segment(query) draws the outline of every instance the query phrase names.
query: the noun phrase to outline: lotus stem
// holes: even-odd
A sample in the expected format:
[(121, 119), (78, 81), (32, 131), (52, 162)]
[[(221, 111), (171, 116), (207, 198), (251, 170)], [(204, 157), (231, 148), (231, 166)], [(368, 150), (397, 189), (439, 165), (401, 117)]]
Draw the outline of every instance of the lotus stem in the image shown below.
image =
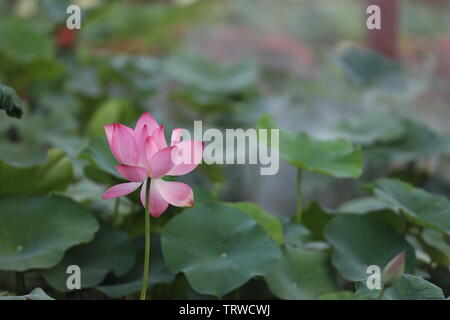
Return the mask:
[(302, 174), (302, 170), (300, 169), (298, 169), (297, 176), (297, 209), (295, 219), (298, 223), (301, 223), (302, 217), (302, 190), (301, 186)]
[(144, 209), (145, 215), (145, 251), (144, 262), (143, 277), (141, 291), (140, 300), (146, 300), (147, 287), (148, 283), (149, 275), (150, 250), (150, 207), (149, 203), (150, 195), (150, 179), (148, 179), (147, 182), (148, 189), (147, 193), (145, 211)]

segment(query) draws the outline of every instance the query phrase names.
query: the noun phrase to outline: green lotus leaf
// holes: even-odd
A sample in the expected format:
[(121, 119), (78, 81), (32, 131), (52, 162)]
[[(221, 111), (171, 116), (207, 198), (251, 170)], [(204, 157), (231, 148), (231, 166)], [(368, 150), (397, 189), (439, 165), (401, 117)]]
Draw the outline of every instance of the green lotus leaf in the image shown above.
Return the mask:
[(279, 244), (283, 243), (283, 232), (281, 223), (279, 219), (270, 213), (266, 211), (261, 207), (251, 202), (237, 202), (235, 203), (227, 203), (227, 205), (242, 211), (246, 213), (263, 227), (272, 238), (275, 241)]
[(375, 182), (371, 188), (376, 197), (397, 213), (402, 214), (411, 222), (418, 225), (431, 228), (450, 234), (450, 203), (446, 198), (436, 195), (431, 194), (423, 190), (416, 188), (409, 184), (399, 180), (383, 178)]
[(307, 299), (316, 299), (321, 295), (339, 290), (335, 274), (329, 262), (329, 252), (322, 250), (307, 250), (288, 246), (282, 248), (282, 256), (279, 262), (269, 273), (265, 275), (265, 279), (273, 293), (280, 298), (300, 300)]
[(365, 86), (372, 85), (391, 90), (400, 90), (405, 88), (405, 79), (399, 63), (388, 59), (376, 52), (353, 44), (345, 44), (340, 46), (336, 59), (350, 80), (357, 85)]
[(180, 53), (169, 58), (165, 66), (166, 71), (170, 78), (178, 81), (190, 87), (193, 87), (207, 93), (222, 94), (228, 94), (241, 91), (249, 88), (255, 85), (258, 77), (258, 70), (254, 63), (244, 61), (238, 63), (228, 64), (218, 63), (200, 56), (188, 53)]
[(386, 143), (397, 140), (405, 134), (405, 126), (401, 119), (393, 114), (385, 112), (372, 112), (351, 120), (346, 120), (338, 123), (337, 128), (337, 132), (350, 141), (357, 144), (366, 145), (377, 143), (379, 142)]
[[(105, 136), (99, 136), (90, 139), (89, 143), (85, 150), (80, 154), (80, 157), (89, 161), (89, 162), (92, 167), (87, 167), (90, 173), (89, 177), (93, 178), (97, 181), (102, 181), (106, 179), (107, 181), (111, 182), (111, 179), (119, 179), (123, 180), (123, 177), (119, 174), (115, 168), (118, 164), (117, 160), (115, 159), (110, 150)], [(106, 177), (102, 176), (106, 175)]]
[(176, 216), (165, 226), (162, 236), (162, 249), (165, 260), (172, 273), (183, 272), (194, 290), (200, 293), (221, 296), (241, 286), (253, 277), (259, 275), (263, 275), (271, 269), (277, 262), (280, 256), (279, 246), (270, 238), (262, 227), (245, 213), (220, 202), (209, 202), (187, 210)]
[(76, 245), (91, 241), (99, 227), (97, 221), (91, 213), (78, 203), (68, 198), (60, 196), (0, 196), (0, 232), (1, 236), (0, 257), (0, 270), (26, 271), (31, 269), (50, 268), (60, 262), (66, 250)]
[(364, 197), (353, 199), (342, 204), (335, 211), (357, 214), (366, 214), (370, 212), (378, 211), (386, 209), (387, 207), (383, 202), (374, 197), (370, 196), (368, 197)]
[[(444, 300), (445, 298), (442, 289), (428, 281), (418, 276), (405, 274), (391, 287), (387, 288), (383, 296), (383, 300)], [(380, 293), (380, 290), (374, 289), (369, 289), (365, 286), (361, 285), (360, 289), (356, 292), (355, 299), (377, 299)]]
[(431, 229), (424, 229), (422, 233), (422, 237), (424, 245), (428, 254), (432, 257), (433, 261), (435, 261), (442, 266), (446, 267), (450, 267), (450, 245), (446, 239), (445, 234), (435, 230)]
[(406, 254), (406, 261), (405, 272), (410, 273), (414, 272), (415, 262), (414, 250), (402, 236), (389, 226), (374, 218), (366, 215), (349, 215), (339, 215), (330, 220), (325, 227), (325, 237), (333, 247), (332, 260), (333, 264), (344, 278), (351, 281), (361, 281), (367, 278), (370, 274), (367, 273), (367, 267), (371, 265), (377, 265), (382, 270), (390, 260), (404, 250)]
[(47, 194), (53, 191), (62, 191), (73, 181), (74, 177), (72, 164), (64, 151), (59, 149), (52, 149), (48, 151), (47, 161), (42, 164), (26, 167), (19, 167), (8, 164), (0, 159), (0, 195), (11, 195), (15, 194), (32, 195), (38, 195)]
[(70, 291), (68, 290), (66, 283), (68, 277), (67, 268), (72, 265), (78, 266), (81, 271), (81, 288), (89, 288), (98, 285), (106, 276), (111, 271), (118, 276), (124, 275), (133, 265), (135, 260), (135, 254), (133, 246), (127, 234), (114, 228), (105, 222), (101, 222), (99, 231), (96, 234), (94, 240), (86, 244), (79, 245), (68, 250), (65, 255), (63, 260), (56, 266), (41, 273), (46, 280), (53, 287), (59, 291), (64, 292)]
[(6, 112), (8, 116), (12, 117), (21, 118), (23, 113), (22, 106), (21, 102), (15, 91), (11, 88), (7, 86), (0, 84), (0, 109), (4, 109)]
[[(120, 277), (116, 277), (96, 288), (111, 298), (117, 298), (132, 294), (140, 291), (142, 282), (143, 270), (143, 265), (145, 248), (144, 235), (134, 240), (134, 246), (137, 256), (134, 266), (124, 275)], [(151, 255), (149, 276), (148, 283), (149, 288), (155, 284), (164, 283), (171, 283), (175, 280), (175, 276), (170, 272), (165, 264), (162, 254), (160, 236), (152, 235), (151, 240), (151, 247), (150, 251)]]
[(134, 109), (132, 105), (129, 101), (125, 100), (117, 99), (108, 100), (98, 107), (94, 113), (91, 117), (88, 123), (87, 128), (88, 133), (92, 136), (104, 136), (104, 125), (108, 124), (112, 124), (116, 122), (125, 123), (131, 122), (134, 118)]
[[(321, 140), (311, 137), (305, 133), (292, 134), (279, 129), (279, 153), (282, 158), (291, 164), (305, 170), (332, 176), (338, 178), (357, 178), (361, 175), (363, 166), (363, 155), (360, 147), (354, 146), (349, 142), (343, 139), (325, 140)], [(278, 128), (271, 116), (264, 114), (259, 121), (259, 128), (269, 130)], [(270, 137), (267, 142), (271, 142)]]

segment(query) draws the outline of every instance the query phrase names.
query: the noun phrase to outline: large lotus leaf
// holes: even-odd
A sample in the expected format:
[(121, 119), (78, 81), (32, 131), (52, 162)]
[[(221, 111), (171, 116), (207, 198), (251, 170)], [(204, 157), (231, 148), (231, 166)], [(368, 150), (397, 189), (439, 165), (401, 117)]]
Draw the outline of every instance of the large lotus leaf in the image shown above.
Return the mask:
[(36, 288), (29, 293), (29, 294), (21, 296), (11, 296), (3, 295), (3, 297), (0, 293), (0, 300), (56, 300), (51, 297), (47, 295), (43, 289), (39, 288)]
[(246, 213), (253, 219), (260, 224), (273, 239), (279, 244), (283, 243), (283, 232), (281, 223), (279, 219), (273, 215), (266, 211), (258, 205), (251, 202), (239, 202), (235, 203), (226, 203), (234, 208), (238, 209)]
[(204, 92), (226, 94), (242, 91), (255, 85), (258, 75), (258, 71), (255, 65), (249, 62), (243, 62), (232, 64), (224, 64), (212, 61), (196, 55), (185, 53), (175, 55), (168, 60), (165, 67), (166, 71), (170, 78), (174, 79), (190, 87), (197, 88)]
[(103, 222), (95, 236), (94, 240), (89, 243), (74, 247), (68, 250), (64, 256), (64, 259), (56, 266), (41, 273), (50, 285), (56, 289), (63, 292), (69, 291), (66, 284), (68, 276), (67, 271), (68, 266), (73, 265), (79, 266), (81, 271), (81, 288), (87, 288), (95, 286), (102, 282), (102, 281), (111, 270), (118, 276), (124, 275), (132, 266), (135, 260), (135, 254), (133, 246), (127, 234), (114, 228), (105, 222)]
[(384, 203), (376, 198), (371, 196), (366, 196), (368, 197), (363, 197), (350, 200), (340, 205), (335, 211), (357, 214), (366, 214), (370, 212), (379, 211), (386, 209), (388, 207)]
[(449, 136), (440, 136), (430, 128), (424, 124), (407, 120), (409, 121), (404, 120), (405, 133), (401, 139), (388, 143), (379, 144), (367, 147), (365, 151), (368, 154), (366, 159), (371, 159), (379, 157), (385, 157), (390, 164), (398, 164), (405, 163), (409, 161), (414, 161), (426, 159), (432, 156), (435, 156), (448, 151), (449, 141)]
[(316, 299), (322, 294), (334, 292), (339, 289), (335, 275), (329, 261), (329, 252), (321, 250), (306, 250), (289, 246), (284, 246), (282, 250), (282, 257), (279, 262), (269, 273), (265, 275), (265, 279), (273, 293), (280, 298), (285, 299)]
[(405, 80), (401, 70), (401, 66), (397, 62), (387, 59), (378, 53), (365, 48), (350, 44), (348, 45), (344, 45), (339, 48), (338, 56), (336, 58), (338, 62), (342, 67), (344, 71), (351, 81), (358, 85), (373, 85), (388, 89), (395, 90), (403, 89), (405, 85)]
[[(210, 4), (201, 2), (186, 6), (148, 5), (144, 3), (127, 3), (114, 1), (109, 3), (83, 22), (83, 31), (80, 35), (84, 43), (89, 46), (103, 44), (109, 44), (116, 40), (123, 39), (139, 39), (139, 47), (144, 48), (149, 45), (153, 48), (159, 48), (165, 50), (177, 46), (178, 41), (174, 39), (174, 30), (179, 30), (179, 25), (186, 25), (196, 19), (200, 20), (204, 18), (204, 9), (209, 7)], [(145, 34), (145, 40), (140, 34)], [(115, 52), (114, 56), (119, 55)]]
[(8, 75), (9, 81), (17, 89), (26, 87), (30, 81), (35, 81), (44, 78), (49, 78), (54, 76), (62, 70), (58, 62), (54, 57), (54, 42), (52, 38), (48, 36), (42, 26), (34, 19), (19, 17), (15, 15), (3, 16), (0, 22), (0, 53), (0, 68), (2, 71), (2, 75)]
[(120, 175), (115, 168), (118, 164), (117, 160), (115, 159), (110, 150), (105, 136), (98, 136), (90, 139), (89, 143), (86, 149), (81, 153), (80, 157), (89, 161), (94, 168), (92, 170), (96, 169), (108, 175), (118, 179), (124, 179)]
[(407, 219), (413, 223), (418, 225), (432, 228), (450, 234), (450, 202), (443, 197), (431, 194), (423, 190), (416, 188), (409, 184), (398, 180), (385, 178), (376, 181), (372, 187), (373, 193), (391, 209), (400, 214), (404, 214)]
[(367, 278), (370, 274), (367, 273), (367, 267), (371, 265), (378, 265), (382, 270), (390, 260), (404, 250), (406, 254), (406, 261), (405, 272), (410, 273), (414, 272), (415, 258), (413, 249), (402, 236), (389, 226), (372, 217), (365, 215), (338, 215), (328, 222), (325, 228), (325, 237), (333, 247), (332, 261), (334, 265), (345, 279), (352, 281), (359, 281)]
[(402, 233), (405, 229), (405, 223), (404, 219), (400, 216), (396, 214), (386, 206), (386, 204), (375, 197), (371, 196), (367, 196), (351, 200), (344, 203), (336, 209), (335, 213), (340, 214), (350, 214), (367, 215), (384, 223), (385, 223), (393, 228), (398, 232)]
[(385, 147), (393, 153), (393, 161), (398, 162), (404, 162), (411, 161), (440, 154), (448, 150), (449, 144), (449, 140), (448, 136), (441, 136), (434, 130), (424, 123), (416, 122), (410, 120), (405, 122), (406, 132), (402, 140)]
[[(98, 201), (102, 195), (105, 190), (105, 186), (99, 184), (87, 179), (81, 179), (76, 182), (71, 184), (66, 190), (64, 194), (69, 196), (76, 201), (82, 203), (88, 203), (92, 201)], [(108, 201), (102, 202), (103, 205), (104, 203), (106, 208), (110, 203), (110, 208), (105, 209), (110, 215), (114, 214), (114, 206), (115, 200)], [(125, 215), (125, 211), (129, 211), (125, 203), (125, 199), (121, 198), (120, 201), (121, 209), (119, 213)]]
[(321, 207), (318, 203), (314, 201), (310, 202), (303, 212), (302, 222), (312, 233), (312, 240), (324, 240), (324, 230), (326, 225), (334, 216), (339, 215), (355, 214), (360, 215), (367, 215), (390, 226), (399, 232), (403, 232), (405, 227), (404, 220), (386, 207), (386, 205), (375, 197), (363, 197), (345, 203), (335, 210), (331, 210), (326, 208)]
[(189, 209), (174, 217), (165, 227), (162, 237), (162, 248), (166, 263), (171, 271), (175, 273), (182, 271), (195, 291), (200, 293), (221, 296), (242, 285), (254, 276), (263, 275), (275, 265), (281, 255), (278, 245), (270, 239), (265, 230), (245, 213), (220, 202), (208, 202), (200, 206)]
[(47, 194), (53, 191), (59, 191), (63, 190), (73, 181), (74, 177), (73, 168), (71, 163), (65, 152), (59, 149), (49, 149), (47, 160), (42, 164), (29, 167), (17, 167), (6, 163), (0, 159), (0, 195), (11, 195), (15, 194), (36, 195)]
[(350, 120), (341, 121), (337, 126), (337, 131), (345, 137), (354, 143), (365, 145), (381, 142), (386, 143), (399, 139), (405, 134), (405, 126), (401, 119), (390, 113), (384, 112), (375, 112)]
[[(134, 246), (137, 256), (134, 266), (123, 276), (115, 278), (96, 288), (111, 298), (117, 298), (132, 294), (140, 291), (142, 282), (145, 247), (144, 236), (141, 236), (134, 240)], [(166, 266), (162, 255), (160, 237), (156, 235), (152, 235), (151, 239), (150, 262), (150, 267), (148, 283), (149, 288), (155, 284), (164, 283), (171, 283), (175, 280), (175, 276), (170, 272)]]
[[(442, 289), (430, 282), (418, 276), (405, 274), (391, 287), (387, 288), (383, 296), (383, 300), (444, 300), (445, 298)], [(381, 290), (372, 289), (368, 289), (365, 285), (361, 285), (361, 288), (356, 292), (355, 297), (357, 299), (377, 299)]]
[(21, 118), (23, 113), (22, 109), (22, 105), (20, 100), (13, 88), (0, 84), (0, 109), (4, 109), (8, 115), (12, 117)]
[[(32, 22), (27, 19), (17, 17), (4, 17), (0, 22), (0, 37), (2, 40), (0, 44), (0, 52), (5, 53), (9, 57), (20, 63), (29, 63), (39, 59), (52, 59), (54, 52), (54, 45), (50, 38), (44, 33), (39, 31)], [(27, 42), (23, 40), (27, 38)]]
[(60, 196), (0, 196), (0, 232), (1, 236), (0, 249), (0, 270), (7, 270), (22, 271), (39, 268), (50, 268), (57, 264), (63, 257), (65, 251), (69, 248), (79, 244), (89, 242), (93, 237), (99, 226), (93, 215), (82, 206), (71, 199)]
[(154, 92), (154, 90), (159, 88), (159, 86), (163, 80), (163, 75), (161, 71), (162, 64), (161, 64), (160, 60), (155, 57), (145, 55), (125, 54), (121, 54), (119, 55), (115, 55), (106, 61), (104, 61), (108, 70), (108, 75), (127, 87), (139, 89), (139, 93), (150, 94)]
[[(291, 134), (280, 129), (279, 134), (279, 153), (282, 158), (292, 164), (306, 170), (328, 175), (339, 178), (356, 178), (360, 176), (362, 172), (363, 162), (363, 155), (360, 147), (354, 146), (349, 142), (343, 139), (325, 140), (319, 140), (312, 137), (305, 133)], [(262, 116), (259, 122), (259, 128), (269, 130), (274, 129), (278, 129), (272, 117), (266, 114)], [(270, 137), (267, 142), (270, 142)]]
[(423, 243), (427, 252), (432, 258), (432, 260), (445, 267), (450, 267), (450, 244), (446, 239), (445, 234), (432, 229), (424, 229), (422, 235)]

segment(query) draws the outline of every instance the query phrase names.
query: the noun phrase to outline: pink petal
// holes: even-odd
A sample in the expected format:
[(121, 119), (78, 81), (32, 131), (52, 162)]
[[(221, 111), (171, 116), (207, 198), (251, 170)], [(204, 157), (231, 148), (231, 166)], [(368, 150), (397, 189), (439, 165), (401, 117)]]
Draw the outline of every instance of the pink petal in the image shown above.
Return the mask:
[(180, 150), (178, 156), (174, 157), (173, 160), (175, 163), (174, 167), (166, 175), (177, 176), (186, 174), (192, 171), (200, 164), (202, 160), (204, 144), (201, 142), (194, 140), (186, 140), (188, 141), (183, 141), (177, 145), (178, 150)]
[(108, 125), (104, 125), (104, 128), (108, 143), (111, 150), (112, 141), (112, 137), (114, 129), (114, 126), (112, 125), (106, 124)]
[(120, 124), (115, 124), (112, 136), (111, 143), (111, 150), (116, 159), (121, 163), (132, 166), (137, 164), (138, 156), (138, 151), (136, 142), (133, 136), (132, 129), (129, 128)]
[(146, 157), (146, 164), (147, 162), (146, 168), (150, 169), (150, 162), (152, 158), (159, 150), (158, 146), (157, 146), (155, 141), (153, 137), (152, 138), (151, 136), (147, 138), (145, 147)]
[(188, 207), (193, 205), (194, 203), (193, 191), (188, 185), (180, 182), (171, 182), (165, 181), (161, 179), (152, 179), (152, 187), (156, 187), (162, 198), (172, 205), (179, 207)]
[(131, 128), (127, 126), (120, 124), (119, 125), (131, 135), (134, 136), (135, 134), (135, 133), (134, 129)]
[(169, 147), (162, 149), (155, 153), (151, 159), (150, 164), (150, 170), (152, 178), (159, 178), (165, 175), (173, 168), (174, 164), (172, 160), (172, 153), (175, 149), (176, 152), (176, 147)]
[(153, 131), (151, 135), (154, 139), (159, 149), (165, 148), (167, 147), (167, 143), (164, 134), (164, 126), (161, 125), (161, 126)]
[(110, 188), (103, 193), (102, 198), (103, 199), (109, 199), (118, 197), (126, 195), (136, 190), (141, 184), (140, 182), (130, 182), (128, 183), (124, 183), (116, 185)]
[(183, 129), (181, 128), (177, 128), (172, 131), (171, 140), (171, 146), (175, 146), (180, 143), (181, 138), (183, 131)]
[(122, 176), (126, 179), (130, 181), (137, 182), (141, 182), (147, 178), (148, 176), (147, 170), (143, 168), (139, 167), (123, 165), (118, 165), (120, 166), (116, 166), (116, 168)]
[(147, 112), (144, 112), (141, 116), (137, 122), (135, 127), (135, 131), (137, 131), (142, 128), (146, 125), (150, 133), (154, 131), (154, 130), (158, 128), (158, 124), (154, 118)]
[(157, 218), (162, 215), (161, 214), (165, 212), (169, 204), (161, 195), (159, 190), (155, 182), (160, 180), (158, 179), (153, 179), (151, 180), (150, 193), (150, 212), (153, 217)]
[(146, 207), (146, 203), (147, 187), (147, 180), (145, 180), (142, 186), (140, 194), (140, 199), (142, 204), (144, 208)]
[(134, 136), (136, 143), (138, 147), (144, 146), (146, 141), (149, 136), (148, 132), (147, 127), (145, 124), (144, 126), (136, 131), (135, 132)]
[(144, 126), (136, 131), (134, 136), (136, 143), (138, 151), (138, 159), (137, 164), (141, 167), (147, 167), (148, 161), (147, 162), (146, 142), (149, 137), (149, 136), (146, 124)]

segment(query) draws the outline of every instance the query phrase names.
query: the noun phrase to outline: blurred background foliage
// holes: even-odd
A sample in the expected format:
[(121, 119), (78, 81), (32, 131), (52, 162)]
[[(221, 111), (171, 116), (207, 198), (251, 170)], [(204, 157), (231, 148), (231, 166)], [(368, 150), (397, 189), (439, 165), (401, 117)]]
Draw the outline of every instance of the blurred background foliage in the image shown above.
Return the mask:
[[(345, 202), (366, 194), (361, 187), (381, 177), (395, 177), (444, 197), (450, 196), (450, 18), (449, 1), (408, 0), (400, 3), (399, 59), (393, 61), (364, 48), (365, 19), (363, 1), (299, 0), (222, 0), (132, 1), (80, 0), (74, 2), (82, 7), (81, 30), (66, 30), (66, 7), (73, 1), (59, 0), (1, 0), (0, 5), (0, 83), (15, 89), (23, 105), (23, 119), (10, 118), (4, 111), (0, 115), (0, 166), (14, 166), (15, 170), (28, 166), (45, 166), (57, 156), (58, 165), (64, 167), (61, 157), (69, 159), (74, 166), (63, 170), (47, 184), (70, 187), (59, 193), (71, 198), (123, 230), (101, 226), (92, 246), (102, 248), (111, 233), (127, 232), (134, 236), (141, 233), (139, 208), (132, 197), (117, 202), (100, 200), (105, 188), (120, 178), (114, 168), (114, 161), (104, 141), (103, 128), (104, 123), (120, 122), (131, 125), (143, 111), (148, 111), (168, 129), (180, 127), (192, 129), (193, 120), (202, 120), (204, 128), (254, 128), (263, 113), (271, 114), (280, 127), (290, 132), (306, 131), (313, 139), (345, 138), (361, 147), (364, 154), (364, 169), (362, 177), (356, 180), (342, 179), (306, 172), (303, 177), (304, 203), (314, 200), (331, 209), (352, 205), (357, 211), (361, 206)], [(213, 195), (225, 201), (252, 201), (280, 217), (292, 215), (296, 207), (295, 167), (283, 162), (276, 176), (260, 176), (258, 165), (203, 166), (185, 179), (193, 185), (199, 202)], [(122, 273), (120, 263), (133, 265), (135, 257), (123, 256), (118, 265), (98, 266), (98, 273), (92, 275), (90, 286), (96, 286), (109, 271), (113, 271), (95, 294), (118, 297), (134, 293), (139, 284), (139, 266)], [(186, 278), (172, 274), (162, 265), (151, 279), (162, 279), (154, 289), (160, 297), (199, 297), (193, 290), (185, 292)], [(437, 278), (446, 295), (450, 294), (447, 245), (444, 265), (426, 271), (427, 278)], [(317, 263), (325, 259), (320, 253), (295, 252), (285, 249), (283, 255)], [(284, 274), (276, 271), (266, 280), (276, 295)], [(61, 280), (52, 269), (42, 274), (55, 289), (61, 288)], [(242, 297), (259, 286), (266, 288), (258, 277), (250, 288), (242, 287)], [(173, 208), (155, 223), (157, 231), (177, 208)], [(439, 236), (430, 231), (425, 244), (432, 247)], [(277, 294), (283, 298), (312, 297), (310, 291), (299, 295)], [(29, 177), (31, 183), (43, 184), (38, 173)], [(338, 285), (331, 279), (324, 286), (333, 291)], [(6, 271), (0, 279), (10, 287), (9, 277)], [(76, 248), (70, 250), (66, 260), (77, 255)], [(137, 237), (133, 246), (143, 251)], [(30, 281), (43, 281), (29, 274)], [(269, 291), (259, 290), (262, 297)], [(314, 292), (314, 298), (323, 292)]]

